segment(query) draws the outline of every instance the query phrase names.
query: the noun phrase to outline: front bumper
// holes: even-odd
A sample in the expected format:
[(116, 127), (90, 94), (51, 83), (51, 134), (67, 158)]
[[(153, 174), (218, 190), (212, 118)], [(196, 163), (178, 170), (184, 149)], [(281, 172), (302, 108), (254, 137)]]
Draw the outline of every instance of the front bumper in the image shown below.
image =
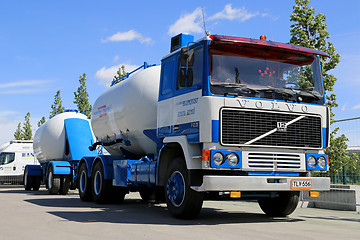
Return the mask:
[[(196, 191), (202, 192), (209, 191), (296, 191), (307, 190), (326, 191), (330, 190), (330, 178), (322, 177), (293, 177), (271, 176), (214, 176), (204, 175), (203, 178), (203, 184), (200, 186), (192, 186), (191, 188)], [(298, 188), (294, 188), (292, 185), (292, 180), (298, 181), (299, 180), (311, 180), (312, 182), (311, 189), (310, 187)]]

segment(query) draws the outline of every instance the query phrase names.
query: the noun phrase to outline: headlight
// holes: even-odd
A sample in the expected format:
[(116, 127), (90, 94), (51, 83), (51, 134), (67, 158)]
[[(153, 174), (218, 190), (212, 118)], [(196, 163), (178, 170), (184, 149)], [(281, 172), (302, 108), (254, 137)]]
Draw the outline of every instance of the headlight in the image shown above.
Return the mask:
[(309, 167), (314, 168), (315, 168), (316, 164), (316, 160), (314, 156), (310, 156), (308, 159), (308, 163)]
[(215, 165), (219, 166), (224, 163), (224, 157), (222, 153), (218, 152), (214, 154), (213, 157), (213, 161), (215, 164)]
[(321, 156), (319, 157), (317, 162), (320, 168), (325, 168), (326, 166), (326, 161), (325, 157)]
[(231, 166), (235, 166), (239, 163), (239, 159), (237, 155), (238, 154), (232, 153), (231, 153), (227, 155), (226, 158), (229, 163)]

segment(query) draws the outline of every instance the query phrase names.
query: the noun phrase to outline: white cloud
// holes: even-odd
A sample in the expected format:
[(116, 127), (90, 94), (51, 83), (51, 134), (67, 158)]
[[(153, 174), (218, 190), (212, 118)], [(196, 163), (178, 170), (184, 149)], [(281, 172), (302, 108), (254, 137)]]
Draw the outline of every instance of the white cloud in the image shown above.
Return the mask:
[(16, 87), (20, 87), (35, 86), (43, 85), (49, 82), (50, 81), (40, 80), (31, 80), (27, 81), (11, 82), (8, 83), (0, 84), (0, 89)]
[(341, 111), (346, 111), (347, 109), (347, 105), (349, 104), (346, 103), (342, 106)]
[(208, 18), (209, 21), (221, 19), (230, 20), (238, 20), (241, 22), (243, 22), (259, 14), (260, 13), (250, 13), (245, 7), (237, 8), (232, 8), (232, 6), (231, 4), (227, 4), (222, 11), (219, 12)]
[(0, 116), (0, 127), (2, 130), (1, 129), (0, 140), (0, 145), (11, 140), (13, 140), (13, 135), (16, 129), (19, 122), (21, 122), (21, 120), (19, 121), (6, 118), (1, 118)]
[(0, 111), (0, 119), (4, 118), (18, 114), (18, 112), (6, 110), (4, 111)]
[(180, 33), (190, 34), (191, 33), (199, 33), (203, 32), (202, 25), (202, 11), (200, 7), (197, 7), (192, 13), (188, 14), (188, 13), (181, 16), (175, 23), (170, 26), (168, 33), (171, 36), (176, 35)]
[(352, 110), (355, 110), (360, 109), (360, 104), (354, 106), (353, 105)]
[[(6, 110), (2, 110), (0, 116), (0, 127), (1, 131), (0, 138), (0, 145), (14, 139), (14, 133), (16, 130), (19, 123), (21, 123), (21, 127), (23, 127), (24, 120), (24, 116), (23, 116), (18, 112), (10, 111)], [(35, 134), (37, 127), (37, 123), (40, 119), (41, 118), (36, 118), (30, 117), (30, 122), (32, 126), (32, 131), (33, 135)]]
[(126, 72), (130, 72), (139, 67), (140, 66), (128, 64), (119, 64), (108, 68), (104, 67), (103, 67), (96, 72), (95, 76), (98, 80), (99, 78), (99, 83), (104, 86), (109, 87), (113, 79), (113, 78), (120, 67), (123, 65), (125, 66), (125, 70)]
[(119, 60), (119, 56), (117, 55), (116, 55), (113, 60), (113, 62), (117, 62)]
[(0, 84), (0, 94), (25, 94), (36, 93), (41, 92), (49, 90), (48, 89), (44, 87), (51, 81), (43, 80), (29, 80), (27, 81), (10, 82), (6, 83)]
[(152, 39), (148, 37), (144, 37), (141, 33), (139, 33), (134, 30), (130, 30), (126, 32), (119, 32), (109, 37), (108, 37), (104, 40), (101, 41), (104, 42), (113, 42), (128, 41), (132, 41), (137, 40), (141, 43), (149, 43), (153, 40)]

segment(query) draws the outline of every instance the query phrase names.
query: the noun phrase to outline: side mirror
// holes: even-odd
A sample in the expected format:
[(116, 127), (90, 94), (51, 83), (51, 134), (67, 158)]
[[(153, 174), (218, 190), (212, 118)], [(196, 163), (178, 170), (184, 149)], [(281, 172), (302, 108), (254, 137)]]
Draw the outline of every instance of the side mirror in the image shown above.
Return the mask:
[(186, 85), (186, 68), (180, 68), (179, 73), (179, 87), (185, 87)]
[(188, 68), (187, 77), (187, 87), (191, 87), (193, 84), (193, 70), (192, 68)]

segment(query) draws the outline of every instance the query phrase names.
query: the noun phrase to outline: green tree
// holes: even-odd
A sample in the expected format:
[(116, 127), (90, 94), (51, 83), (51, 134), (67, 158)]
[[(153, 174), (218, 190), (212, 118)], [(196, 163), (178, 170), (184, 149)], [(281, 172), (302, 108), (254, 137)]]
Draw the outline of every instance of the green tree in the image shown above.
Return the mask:
[(349, 141), (343, 133), (342, 135), (337, 137), (335, 136), (338, 130), (338, 128), (336, 128), (332, 133), (330, 136), (330, 141), (331, 145), (330, 146), (326, 151), (326, 152), (329, 156), (330, 160), (330, 166), (329, 173), (330, 171), (330, 176), (335, 176), (340, 173), (342, 173), (343, 168), (345, 164), (349, 162), (350, 158), (349, 154), (347, 150), (347, 146), (346, 142)]
[(49, 118), (50, 119), (55, 115), (61, 113), (65, 111), (65, 109), (62, 105), (62, 100), (60, 94), (60, 90), (58, 90), (55, 95), (54, 98), (54, 104), (51, 105), (52, 112), (51, 110)]
[(22, 134), (21, 127), (21, 123), (19, 123), (16, 130), (14, 134), (14, 139), (17, 140), (22, 140)]
[(360, 173), (360, 160), (359, 156), (355, 153), (352, 153), (349, 158), (349, 160), (346, 165), (347, 170), (348, 174), (353, 175), (359, 175)]
[[(332, 93), (334, 85), (337, 79), (334, 75), (329, 73), (329, 71), (335, 68), (339, 62), (340, 55), (336, 53), (334, 45), (327, 40), (331, 37), (330, 36), (327, 30), (327, 24), (325, 24), (326, 16), (320, 13), (320, 14), (315, 15), (315, 9), (309, 6), (309, 0), (295, 0), (295, 6), (293, 6), (293, 14), (291, 14), (290, 19), (292, 23), (290, 31), (291, 36), (290, 43), (296, 45), (320, 50), (327, 53), (331, 58), (321, 57), (322, 69), (324, 84), (324, 88), (327, 94), (327, 105), (330, 109), (330, 116), (332, 121), (334, 118), (333, 108), (338, 106), (336, 99), (336, 94)], [(330, 145), (327, 151), (332, 163), (330, 170), (331, 174), (338, 172), (341, 168), (341, 162), (346, 161), (348, 154), (346, 150), (347, 146), (346, 141), (348, 141), (345, 135), (335, 136), (337, 130), (334, 130), (331, 134), (330, 141)]]
[(79, 79), (80, 86), (78, 87), (77, 92), (74, 92), (75, 99), (74, 102), (77, 106), (80, 112), (88, 116), (89, 117), (91, 113), (92, 107), (89, 103), (89, 95), (87, 91), (86, 82), (86, 74), (84, 73)]
[(25, 117), (25, 120), (22, 131), (22, 139), (25, 140), (32, 140), (32, 131), (31, 126), (32, 128), (30, 121), (30, 113), (28, 112)]
[(125, 70), (125, 66), (123, 64), (118, 70), (116, 74), (113, 78), (113, 82), (114, 80), (116, 85), (118, 83), (122, 81), (120, 80), (118, 80), (124, 76), (128, 75), (127, 74)]
[(46, 120), (44, 116), (38, 121), (37, 126), (39, 127), (43, 124), (44, 124)]

